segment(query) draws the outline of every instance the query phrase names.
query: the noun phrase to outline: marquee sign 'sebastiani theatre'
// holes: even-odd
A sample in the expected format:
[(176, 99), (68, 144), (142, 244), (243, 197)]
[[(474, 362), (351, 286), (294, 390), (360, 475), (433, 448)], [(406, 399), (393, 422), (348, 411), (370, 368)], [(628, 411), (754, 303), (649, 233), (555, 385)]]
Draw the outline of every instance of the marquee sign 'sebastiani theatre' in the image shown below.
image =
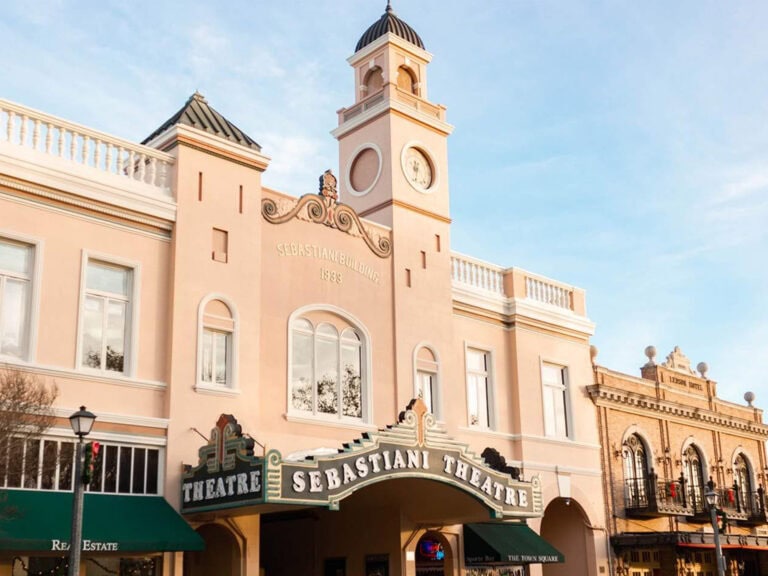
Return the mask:
[(467, 446), (447, 436), (442, 426), (438, 425), (421, 400), (413, 400), (396, 424), (357, 439), (336, 454), (312, 457), (299, 461), (284, 460), (278, 451), (270, 451), (264, 459), (252, 456), (253, 441), (243, 435), (235, 417), (222, 414), (211, 434), (210, 442), (199, 450), (198, 467), (189, 469), (182, 482), (182, 511), (187, 513), (268, 503), (319, 505), (337, 509), (340, 501), (365, 486), (395, 478), (421, 478), (448, 484), (473, 496), (485, 504), (494, 517), (529, 517), (542, 515), (542, 500), (539, 478), (535, 477), (529, 482), (513, 479), (509, 474), (489, 467), (485, 461), (467, 450)]

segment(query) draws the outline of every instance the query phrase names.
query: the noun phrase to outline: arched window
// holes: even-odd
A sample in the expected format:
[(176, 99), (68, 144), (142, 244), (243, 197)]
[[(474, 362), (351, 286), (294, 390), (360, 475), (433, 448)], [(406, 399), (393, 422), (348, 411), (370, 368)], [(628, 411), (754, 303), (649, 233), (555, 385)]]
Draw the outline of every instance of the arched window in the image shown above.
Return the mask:
[(421, 398), (424, 402), (428, 410), (439, 419), (441, 418), (441, 408), (439, 378), (439, 364), (435, 353), (429, 348), (425, 346), (421, 346), (416, 350), (415, 359), (415, 396)]
[(633, 508), (640, 507), (644, 507), (648, 505), (648, 492), (654, 488), (648, 485), (648, 474), (646, 450), (645, 446), (641, 438), (636, 434), (632, 434), (625, 442), (623, 448), (625, 487), (625, 491), (628, 499), (627, 506)]
[(235, 369), (236, 363), (236, 320), (233, 307), (220, 297), (210, 296), (201, 302), (199, 315), (198, 332), (198, 371), (197, 386), (198, 390), (208, 390), (215, 391), (236, 389)]
[(411, 70), (403, 66), (398, 68), (397, 83), (398, 88), (412, 94), (417, 94), (417, 86), (416, 79)]
[(748, 505), (753, 501), (752, 494), (752, 487), (750, 467), (747, 459), (744, 454), (739, 453), (735, 459), (733, 465), (734, 488), (736, 488), (734, 498), (736, 502), (729, 503), (741, 510), (746, 510), (750, 507)]
[(290, 322), (290, 339), (289, 412), (298, 415), (316, 416), (325, 418), (367, 420), (367, 349), (363, 331), (341, 316), (320, 309), (302, 314)]
[(687, 501), (694, 510), (704, 510), (704, 489), (705, 483), (703, 465), (703, 460), (699, 451), (694, 445), (690, 445), (683, 451), (683, 474), (686, 487)]
[(363, 83), (364, 92), (363, 97), (370, 95), (382, 89), (384, 81), (383, 80), (383, 74), (382, 70), (378, 65), (369, 70), (365, 75)]

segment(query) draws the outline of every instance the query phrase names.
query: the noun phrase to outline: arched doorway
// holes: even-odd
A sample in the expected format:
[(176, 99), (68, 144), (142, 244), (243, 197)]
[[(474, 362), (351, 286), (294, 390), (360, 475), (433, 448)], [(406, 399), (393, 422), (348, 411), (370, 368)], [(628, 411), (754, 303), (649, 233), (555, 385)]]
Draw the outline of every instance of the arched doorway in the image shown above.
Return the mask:
[(416, 562), (416, 576), (445, 576), (446, 572), (446, 554), (450, 554), (450, 547), (443, 536), (437, 532), (426, 532), (419, 540), (417, 544), (415, 556)]
[(196, 529), (205, 542), (205, 550), (197, 552), (184, 552), (184, 576), (208, 576), (214, 574), (218, 576), (241, 576), (240, 548), (236, 538), (227, 528), (219, 524), (207, 524)]
[(569, 576), (585, 574), (596, 574), (595, 559), (588, 556), (588, 550), (594, 550), (593, 536), (587, 527), (588, 519), (581, 506), (575, 501), (569, 498), (557, 498), (547, 506), (541, 525), (540, 535), (565, 556), (565, 563), (543, 564), (543, 576)]

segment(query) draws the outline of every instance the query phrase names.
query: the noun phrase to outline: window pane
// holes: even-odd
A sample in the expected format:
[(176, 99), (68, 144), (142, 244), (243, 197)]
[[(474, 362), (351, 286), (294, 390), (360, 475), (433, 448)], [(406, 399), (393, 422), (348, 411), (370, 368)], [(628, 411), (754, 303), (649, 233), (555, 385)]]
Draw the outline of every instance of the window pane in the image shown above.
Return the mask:
[(133, 476), (132, 487), (132, 493), (137, 494), (144, 493), (145, 460), (146, 450), (142, 448), (134, 448)]
[(146, 494), (158, 494), (159, 451), (157, 449), (147, 449), (147, 475)]
[(467, 366), (468, 370), (480, 372), (486, 372), (487, 368), (486, 353), (478, 350), (468, 349), (467, 352)]
[(202, 364), (201, 370), (203, 382), (213, 382), (213, 332), (209, 330), (203, 330), (203, 337)]
[(545, 386), (543, 392), (543, 406), (545, 429), (545, 435), (550, 436), (554, 436), (556, 433), (555, 418), (555, 404), (553, 396), (556, 390), (549, 386)]
[(318, 337), (317, 344), (317, 410), (322, 413), (333, 414), (338, 413), (338, 392), (337, 388), (338, 378), (338, 339), (332, 340)]
[(292, 381), (291, 385), (292, 405), (293, 409), (311, 412), (313, 410), (312, 355), (313, 338), (310, 334), (294, 331), (292, 342), (292, 350), (291, 367)]
[(27, 440), (26, 445), (24, 464), (24, 488), (36, 489), (38, 486), (38, 480), (40, 449), (41, 441), (36, 439), (34, 440)]
[(85, 308), (83, 316), (83, 331), (82, 354), (81, 360), (83, 365), (93, 368), (102, 368), (102, 349), (103, 313), (104, 299), (88, 296), (85, 299)]
[(0, 270), (28, 276), (31, 270), (32, 250), (31, 246), (18, 243), (4, 241), (0, 241)]
[(542, 367), (542, 380), (544, 384), (564, 386), (564, 372), (563, 368), (556, 366), (544, 364)]
[(117, 478), (118, 456), (118, 446), (106, 446), (106, 450), (104, 454), (104, 484), (103, 488), (104, 492), (113, 493), (117, 491)]
[(3, 289), (0, 295), (0, 353), (17, 357), (23, 357), (27, 354), (25, 349), (29, 282), (8, 278), (0, 278), (0, 285)]
[(359, 418), (362, 417), (362, 399), (361, 376), (361, 349), (357, 340), (356, 343), (342, 345), (342, 373), (343, 415)]
[(108, 315), (107, 319), (106, 350), (106, 369), (123, 373), (124, 361), (125, 323), (126, 302), (109, 300), (107, 305)]
[(55, 477), (57, 465), (58, 447), (58, 442), (45, 440), (44, 444), (43, 453), (42, 475), (41, 480), (41, 489), (48, 490), (56, 489), (55, 482)]
[(74, 471), (73, 469), (75, 444), (72, 442), (62, 442), (60, 445), (59, 481), (59, 490), (71, 490)]
[(222, 385), (227, 385), (227, 368), (228, 346), (228, 334), (217, 332), (215, 334), (215, 345), (216, 343), (215, 357), (216, 383)]
[(124, 268), (115, 266), (111, 266), (104, 263), (93, 261), (88, 261), (86, 285), (89, 290), (94, 290), (128, 296), (131, 270)]
[(131, 483), (131, 470), (132, 448), (120, 447), (119, 454), (119, 485), (118, 492), (123, 493), (130, 493)]
[(88, 489), (93, 492), (101, 492), (103, 487), (103, 467), (105, 456), (104, 457), (105, 445), (100, 445), (97, 455), (93, 461), (93, 468), (92, 477)]
[(21, 466), (17, 464), (23, 462), (23, 440), (13, 437), (9, 439), (9, 463), (7, 479), (7, 487), (21, 487), (22, 471)]
[(434, 398), (433, 393), (434, 375), (430, 373), (419, 371), (417, 374), (418, 389), (421, 394), (422, 399), (430, 412), (434, 414), (435, 410), (433, 398)]

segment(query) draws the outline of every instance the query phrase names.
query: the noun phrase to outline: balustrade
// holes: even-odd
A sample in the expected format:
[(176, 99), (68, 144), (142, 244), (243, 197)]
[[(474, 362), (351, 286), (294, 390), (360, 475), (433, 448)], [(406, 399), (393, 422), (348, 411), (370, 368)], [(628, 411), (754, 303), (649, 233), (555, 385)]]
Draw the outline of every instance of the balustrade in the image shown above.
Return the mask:
[(62, 159), (102, 173), (141, 182), (167, 195), (170, 191), (170, 171), (174, 160), (172, 156), (154, 149), (124, 140), (0, 99), (0, 142), (47, 156)]

